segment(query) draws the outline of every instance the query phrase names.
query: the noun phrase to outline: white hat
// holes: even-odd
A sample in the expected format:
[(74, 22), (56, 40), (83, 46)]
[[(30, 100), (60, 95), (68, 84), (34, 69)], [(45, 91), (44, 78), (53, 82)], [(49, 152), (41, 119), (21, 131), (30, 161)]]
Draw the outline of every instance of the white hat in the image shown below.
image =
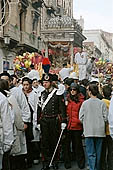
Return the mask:
[(69, 78), (78, 79), (79, 79), (76, 74), (75, 72), (72, 72), (69, 77)]
[(90, 83), (91, 82), (95, 81), (99, 83), (99, 79), (94, 77), (91, 77)]
[(63, 94), (65, 90), (65, 86), (63, 84), (59, 84), (58, 87), (57, 93), (55, 94), (60, 95), (62, 95)]

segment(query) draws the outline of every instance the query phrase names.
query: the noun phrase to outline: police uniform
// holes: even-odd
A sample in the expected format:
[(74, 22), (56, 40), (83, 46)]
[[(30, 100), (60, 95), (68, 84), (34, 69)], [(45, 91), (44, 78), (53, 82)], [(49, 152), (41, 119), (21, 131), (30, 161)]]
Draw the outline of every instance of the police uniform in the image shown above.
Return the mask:
[[(53, 154), (58, 140), (60, 127), (59, 126), (59, 116), (60, 114), (64, 123), (66, 119), (64, 100), (63, 95), (58, 94), (57, 88), (56, 90), (50, 99), (45, 106), (43, 110), (41, 113), (40, 119), (38, 123), (40, 123), (42, 138), (41, 147), (42, 145), (42, 154), (44, 157), (44, 168), (46, 165), (46, 168), (49, 164)], [(47, 92), (47, 89), (42, 92), (41, 97), (42, 103), (44, 103), (48, 96), (54, 89), (52, 86)], [(46, 74), (45, 78), (43, 75), (43, 81), (52, 81), (52, 78), (50, 74), (49, 73), (48, 78)], [(57, 153), (54, 160), (55, 162), (57, 158)]]

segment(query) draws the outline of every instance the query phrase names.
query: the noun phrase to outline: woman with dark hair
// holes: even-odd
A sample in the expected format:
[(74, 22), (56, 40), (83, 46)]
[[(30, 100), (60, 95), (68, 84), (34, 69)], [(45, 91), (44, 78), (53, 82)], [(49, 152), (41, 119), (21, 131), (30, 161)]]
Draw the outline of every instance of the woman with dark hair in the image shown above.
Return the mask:
[(70, 87), (70, 90), (68, 98), (68, 103), (66, 111), (67, 111), (68, 122), (67, 127), (66, 145), (66, 147), (64, 153), (65, 164), (64, 164), (66, 169), (67, 169), (71, 168), (71, 164), (70, 147), (71, 141), (75, 153), (78, 166), (81, 169), (83, 169), (85, 165), (85, 157), (82, 142), (82, 136), (81, 138), (82, 132), (82, 125), (79, 119), (79, 111), (82, 104), (84, 100), (84, 96), (79, 92), (79, 86), (77, 84), (73, 83), (72, 83)]
[(6, 96), (7, 96), (7, 92), (6, 94), (5, 90), (9, 91), (9, 85), (7, 80), (0, 79), (0, 92), (4, 94)]

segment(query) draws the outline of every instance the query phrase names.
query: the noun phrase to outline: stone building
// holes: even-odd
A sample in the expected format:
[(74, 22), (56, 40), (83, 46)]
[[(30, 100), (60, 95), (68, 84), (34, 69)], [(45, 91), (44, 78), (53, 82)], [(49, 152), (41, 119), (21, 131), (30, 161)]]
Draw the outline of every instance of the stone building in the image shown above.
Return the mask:
[(40, 17), (41, 13), (42, 1), (40, 0), (8, 0), (4, 1), (2, 0), (0, 4), (0, 72), (4, 70), (11, 69), (13, 69), (13, 60), (15, 56), (27, 51), (32, 52), (41, 49), (40, 29)]
[(99, 49), (101, 53), (100, 57), (103, 57), (105, 59), (110, 59), (108, 60), (113, 61), (113, 48), (112, 37), (112, 33), (106, 32), (102, 30), (84, 30), (84, 32), (83, 30), (84, 34), (87, 38), (87, 40), (83, 43), (93, 42), (95, 46)]
[(107, 32), (104, 31), (100, 29), (86, 30), (84, 28), (84, 19), (81, 15), (79, 19), (77, 19), (78, 24), (79, 23), (83, 30), (83, 34), (85, 35), (87, 39), (84, 41), (84, 45), (87, 46), (87, 47), (92, 49), (93, 53), (97, 58), (99, 57), (103, 57), (108, 59), (112, 61), (113, 61), (113, 33)]
[(22, 54), (27, 51), (32, 52), (40, 50), (43, 48), (46, 48), (45, 54), (48, 56), (48, 49), (49, 45), (53, 46), (58, 45), (58, 49), (64, 49), (59, 51), (63, 54), (62, 51), (67, 49), (67, 45), (69, 47), (72, 55), (73, 55), (73, 46), (82, 46), (82, 42), (86, 39), (85, 38), (82, 33), (82, 30), (77, 21), (73, 19), (73, 0), (5, 0), (1, 0), (0, 3), (0, 72), (9, 69), (13, 69), (13, 60), (16, 55)]

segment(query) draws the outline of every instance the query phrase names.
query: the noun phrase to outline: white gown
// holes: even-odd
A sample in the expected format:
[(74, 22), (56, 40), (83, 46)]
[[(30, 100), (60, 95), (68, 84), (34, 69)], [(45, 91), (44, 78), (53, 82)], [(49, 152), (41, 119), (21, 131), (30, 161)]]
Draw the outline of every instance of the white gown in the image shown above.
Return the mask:
[[(1, 164), (3, 152), (7, 152), (11, 147), (14, 140), (13, 131), (13, 126), (11, 118), (11, 115), (10, 110), (11, 112), (7, 98), (0, 92), (0, 162)], [(2, 168), (0, 163), (0, 169)]]
[(79, 52), (75, 54), (75, 58), (74, 61), (77, 65), (78, 63), (79, 73), (79, 80), (87, 79), (86, 78), (86, 70), (87, 58), (87, 54), (84, 52), (83, 52), (80, 54)]
[[(31, 120), (31, 116), (29, 106), (27, 102), (26, 98), (23, 92), (22, 93), (22, 89), (18, 87), (15, 87), (11, 89), (11, 94), (15, 96), (15, 98), (17, 101), (19, 107), (21, 111), (21, 114), (23, 122), (30, 122)], [(21, 144), (20, 142), (21, 147), (21, 151), (15, 155), (19, 155), (26, 154), (27, 152), (26, 142), (25, 133), (24, 131), (19, 131), (18, 133), (20, 140)]]

